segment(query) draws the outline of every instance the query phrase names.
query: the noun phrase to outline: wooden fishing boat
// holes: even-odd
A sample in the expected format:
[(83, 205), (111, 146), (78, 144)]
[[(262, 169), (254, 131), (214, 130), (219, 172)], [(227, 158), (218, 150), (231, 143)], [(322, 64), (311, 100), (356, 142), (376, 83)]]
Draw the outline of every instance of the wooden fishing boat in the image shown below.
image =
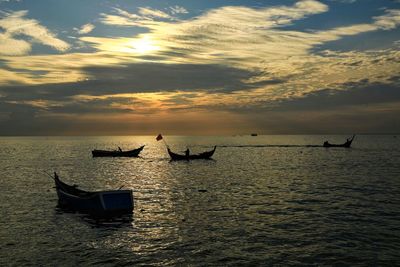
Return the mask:
[(92, 156), (95, 157), (138, 157), (138, 156), (143, 149), (144, 147), (144, 145), (136, 149), (126, 151), (118, 150), (109, 151), (105, 150), (93, 150), (92, 152)]
[(341, 147), (350, 148), (351, 145), (353, 140), (354, 140), (355, 135), (353, 135), (352, 138), (346, 140), (346, 142), (342, 144), (332, 144), (327, 141), (326, 140), (323, 144), (323, 147), (329, 148), (330, 147)]
[(201, 154), (184, 155), (175, 153), (171, 151), (169, 147), (167, 147), (168, 153), (170, 156), (172, 160), (186, 160), (205, 159), (210, 159), (213, 155), (216, 149), (216, 146), (214, 146), (213, 150), (200, 153)]
[(132, 213), (133, 207), (133, 195), (132, 190), (119, 190), (101, 191), (91, 192), (78, 189), (76, 185), (69, 185), (61, 181), (56, 173), (54, 173), (54, 178), (60, 207), (66, 208), (72, 210), (99, 216), (111, 216)]

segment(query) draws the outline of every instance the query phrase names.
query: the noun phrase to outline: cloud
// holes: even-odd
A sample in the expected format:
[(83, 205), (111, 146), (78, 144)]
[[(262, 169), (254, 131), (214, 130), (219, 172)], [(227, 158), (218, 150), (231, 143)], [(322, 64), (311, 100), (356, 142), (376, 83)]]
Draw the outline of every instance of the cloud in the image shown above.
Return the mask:
[[(101, 15), (100, 21), (104, 24), (108, 25), (127, 26), (134, 26), (147, 27), (152, 25), (156, 19), (171, 20), (176, 20), (176, 18), (163, 11), (155, 9), (152, 9), (148, 7), (138, 7), (138, 14), (130, 13), (126, 11), (119, 8), (112, 8), (116, 15), (112, 15), (103, 13), (99, 14)], [(171, 13), (175, 12), (171, 9)], [(180, 8), (178, 11), (182, 11)]]
[[(153, 114), (196, 111), (204, 114), (214, 111), (237, 115), (241, 112), (250, 118), (262, 112), (264, 117), (269, 116), (279, 120), (278, 112), (285, 112), (284, 119), (289, 122), (294, 122), (289, 117), (301, 111), (310, 116), (308, 120), (304, 118), (303, 123), (310, 125), (323, 117), (317, 114), (320, 108), (333, 119), (333, 112), (338, 112), (342, 108), (360, 110), (360, 106), (371, 104), (377, 109), (380, 104), (389, 104), (390, 98), (398, 100), (396, 77), (400, 77), (400, 55), (397, 43), (386, 49), (347, 52), (319, 50), (320, 45), (368, 32), (391, 30), (399, 26), (399, 10), (384, 10), (380, 16), (372, 17), (369, 22), (319, 30), (296, 30), (286, 27), (310, 16), (327, 12), (329, 7), (321, 2), (309, 0), (298, 2), (290, 6), (277, 6), (261, 8), (252, 8), (240, 6), (229, 6), (213, 9), (191, 19), (176, 20), (163, 14), (151, 9), (140, 9), (136, 15), (114, 7), (114, 15), (102, 14), (102, 23), (121, 26), (144, 27), (149, 31), (129, 38), (121, 37), (81, 36), (78, 40), (92, 47), (96, 52), (37, 56), (3, 57), (1, 64), (6, 67), (0, 76), (0, 101), (4, 103), (34, 107), (37, 112), (42, 113), (70, 115), (87, 114), (94, 116), (101, 114)], [(370, 109), (368, 114), (373, 114), (377, 110)], [(255, 123), (262, 121), (261, 115)]]
[(381, 16), (375, 17), (375, 22), (374, 24), (378, 29), (389, 30), (396, 28), (400, 23), (400, 10), (393, 10), (390, 9), (386, 10), (386, 12), (387, 14)]
[(325, 31), (321, 31), (316, 34), (316, 37), (320, 39), (319, 42), (326, 42), (336, 40), (343, 36), (347, 36), (356, 35), (362, 33), (374, 31), (379, 30), (392, 30), (400, 25), (400, 10), (395, 10), (389, 9), (384, 11), (386, 14), (379, 16), (373, 17), (374, 21), (371, 23), (358, 24), (354, 25), (340, 27)]
[[(398, 118), (400, 103), (395, 101), (379, 103), (375, 102), (364, 105), (347, 106), (300, 109), (296, 108), (285, 110), (257, 109), (252, 111), (235, 110), (231, 111), (213, 108), (201, 109), (194, 107), (190, 109), (171, 108), (170, 113), (160, 109), (156, 102), (138, 101), (134, 98), (124, 97), (106, 97), (84, 101), (73, 101), (59, 105), (53, 105), (49, 108), (34, 107), (30, 105), (13, 103), (0, 105), (0, 114), (3, 114), (3, 120), (0, 116), (0, 135), (43, 134), (53, 134), (57, 135), (68, 134), (111, 134), (115, 135), (128, 134), (150, 134), (156, 129), (169, 134), (220, 134), (247, 133), (251, 130), (261, 133), (280, 134), (284, 133), (288, 134), (314, 134), (339, 133), (343, 134), (358, 133), (397, 133), (400, 129)], [(172, 106), (179, 107), (180, 97), (171, 94), (170, 100)], [(150, 112), (141, 111), (142, 108), (151, 105)]]
[[(187, 20), (175, 22), (154, 21), (150, 24), (137, 24), (149, 28), (149, 33), (141, 34), (141, 38), (147, 37), (156, 48), (151, 53), (154, 59), (160, 62), (179, 64), (218, 64), (237, 68), (255, 73), (248, 82), (255, 84), (260, 83), (258, 91), (252, 91), (252, 95), (260, 96), (264, 99), (292, 98), (328, 87), (337, 88), (348, 82), (360, 80), (368, 71), (371, 82), (381, 81), (389, 75), (399, 72), (398, 61), (383, 61), (379, 64), (374, 64), (377, 58), (388, 57), (399, 58), (398, 48), (381, 51), (352, 52), (346, 53), (327, 51), (318, 52), (318, 47), (326, 43), (368, 32), (393, 29), (399, 25), (400, 19), (398, 15), (399, 10), (385, 10), (383, 15), (372, 18), (369, 23), (357, 24), (316, 31), (311, 30), (303, 31), (288, 30), (285, 27), (299, 20), (311, 15), (323, 13), (328, 11), (328, 6), (320, 2), (311, 0), (300, 1), (291, 6), (278, 6), (262, 8), (251, 8), (239, 6), (227, 6), (211, 10), (197, 17)], [(93, 37), (82, 41), (92, 42), (94, 47), (100, 51), (107, 52), (126, 51), (139, 60), (146, 58), (129, 48), (136, 39), (126, 40), (97, 39)], [(265, 81), (286, 81), (274, 85)]]
[(185, 14), (189, 13), (185, 8), (177, 5), (174, 6), (172, 6), (168, 8), (172, 11), (171, 12), (173, 15), (178, 14)]
[(172, 64), (167, 66), (163, 64), (132, 64), (125, 66), (91, 67), (83, 68), (86, 74), (87, 80), (77, 81), (64, 83), (40, 84), (29, 86), (25, 84), (23, 85), (1, 86), (0, 93), (4, 95), (2, 101), (30, 101), (39, 99), (44, 100), (61, 100), (67, 97), (72, 97), (79, 95), (99, 96), (104, 95), (129, 93), (133, 94), (138, 93), (148, 93), (182, 91), (192, 91), (201, 90), (227, 92), (231, 92), (237, 90), (241, 90), (246, 87), (252, 88), (252, 84), (246, 84), (244, 81), (250, 78), (253, 74), (250, 72), (244, 72), (238, 69), (215, 65)]
[[(398, 59), (397, 48), (388, 51), (357, 53), (342, 53), (329, 51), (315, 52), (318, 46), (347, 36), (351, 36), (370, 31), (390, 29), (398, 25), (398, 10), (386, 10), (384, 15), (373, 18), (371, 23), (352, 25), (317, 31), (295, 31), (284, 28), (299, 19), (328, 11), (328, 6), (316, 0), (299, 1), (291, 6), (277, 6), (262, 8), (251, 8), (239, 6), (231, 6), (214, 9), (194, 18), (182, 21), (169, 22), (163, 20), (162, 15), (158, 16), (162, 21), (158, 21), (148, 18), (144, 19), (144, 15), (150, 16), (151, 11), (142, 8), (139, 16), (114, 7), (118, 15), (120, 25), (144, 25), (140, 23), (146, 21), (149, 31), (132, 38), (90, 37), (81, 37), (79, 40), (95, 48), (98, 52), (87, 54), (72, 54), (61, 57), (37, 57), (21, 59), (7, 59), (7, 63), (11, 69), (31, 69), (49, 71), (46, 75), (38, 76), (37, 81), (53, 83), (58, 78), (60, 83), (88, 78), (86, 65), (122, 66), (142, 62), (154, 62), (166, 64), (212, 65), (231, 66), (246, 73), (254, 73), (245, 83), (259, 87), (265, 98), (292, 97), (323, 88), (335, 86), (333, 84), (359, 80), (368, 70), (371, 81), (375, 81), (380, 77), (396, 72), (398, 65), (395, 61), (383, 64), (378, 68), (371, 68), (374, 64), (373, 57), (390, 56)], [(59, 79), (64, 69), (70, 74), (64, 78)], [(352, 68), (356, 64), (360, 64), (358, 69)]]
[(0, 135), (97, 135), (100, 133), (107, 135), (126, 135), (134, 133), (146, 135), (153, 134), (155, 129), (167, 134), (191, 134), (195, 133), (210, 134), (215, 134), (216, 128), (220, 134), (228, 134), (238, 129), (237, 124), (245, 126), (249, 122), (243, 117), (222, 112), (213, 112), (212, 117), (209, 113), (193, 112), (179, 112), (179, 116), (165, 113), (141, 114), (106, 113), (99, 114), (81, 113), (77, 115), (71, 115), (60, 113), (53, 114), (48, 112), (33, 110), (28, 106), (13, 106), (8, 106), (9, 109), (16, 110), (11, 115), (13, 120), (0, 121)]
[(95, 27), (93, 24), (90, 23), (82, 25), (80, 28), (74, 28), (75, 31), (79, 34), (86, 34), (91, 32)]
[(357, 0), (331, 0), (329, 1), (338, 2), (350, 4), (357, 2)]
[[(219, 24), (217, 23), (228, 24), (231, 22), (240, 22), (242, 26), (248, 26), (260, 28), (274, 26), (281, 24), (287, 24), (296, 19), (301, 19), (308, 15), (321, 13), (328, 11), (328, 6), (315, 0), (304, 0), (297, 2), (293, 7), (282, 6), (274, 7), (270, 7), (262, 9), (255, 9), (244, 7), (237, 7), (229, 6), (211, 10), (204, 15), (195, 18), (188, 23), (196, 22), (198, 24), (207, 22), (208, 18), (210, 23)], [(102, 13), (102, 17), (101, 21), (105, 24), (124, 26), (141, 26), (150, 28), (157, 27), (159, 23), (147, 23), (155, 18), (175, 20), (175, 18), (162, 11), (149, 8), (140, 7), (139, 10), (139, 15), (130, 13), (118, 8), (113, 9), (118, 15), (110, 15)], [(180, 13), (188, 12), (184, 8), (177, 6), (170, 8), (171, 12)], [(228, 21), (223, 22), (224, 19)]]
[[(298, 2), (291, 6), (277, 6), (262, 8), (251, 8), (239, 6), (231, 6), (214, 9), (192, 19), (176, 22), (156, 21), (142, 18), (150, 11), (142, 11), (140, 15), (132, 14), (117, 8), (113, 10), (128, 21), (120, 22), (125, 25), (133, 22), (137, 24), (144, 20), (149, 21), (149, 31), (132, 38), (90, 37), (81, 37), (79, 40), (97, 49), (96, 53), (43, 56), (24, 58), (7, 58), (7, 65), (12, 69), (28, 69), (36, 71), (46, 71), (45, 75), (38, 75), (35, 79), (27, 73), (20, 74), (33, 83), (75, 82), (89, 77), (86, 66), (93, 65), (113, 68), (141, 62), (156, 62), (162, 64), (214, 65), (231, 66), (245, 73), (253, 73), (245, 83), (260, 87), (256, 93), (266, 98), (292, 97), (329, 87), (335, 87), (334, 83), (343, 83), (359, 80), (367, 70), (372, 82), (391, 73), (398, 73), (398, 63), (394, 61), (382, 63), (377, 68), (373, 67), (375, 58), (386, 57), (398, 58), (398, 49), (360, 53), (355, 52), (343, 53), (328, 51), (314, 52), (319, 45), (348, 36), (356, 35), (364, 32), (388, 29), (398, 25), (398, 10), (386, 10), (384, 15), (373, 18), (371, 23), (352, 25), (317, 31), (302, 31), (286, 30), (285, 26), (311, 15), (326, 12), (329, 7), (317, 1), (308, 0)], [(249, 86), (243, 86), (244, 90), (248, 90)], [(354, 69), (355, 64), (360, 66)]]
[[(224, 7), (212, 10), (200, 16), (189, 20), (170, 23), (163, 21), (150, 21), (128, 13), (119, 9), (115, 9), (120, 16), (110, 16), (103, 14), (103, 23), (124, 26), (136, 26), (147, 27), (151, 32), (142, 35), (154, 41), (155, 45), (159, 46), (169, 61), (189, 63), (197, 63), (211, 61), (224, 64), (246, 64), (255, 59), (259, 61), (260, 56), (265, 57), (282, 54), (289, 57), (292, 46), (296, 46), (294, 38), (295, 32), (281, 32), (282, 38), (274, 38), (274, 32), (269, 32), (274, 28), (288, 25), (295, 20), (302, 19), (309, 15), (326, 12), (329, 8), (320, 2), (309, 0), (297, 2), (294, 6), (289, 7), (285, 6), (271, 7), (260, 9), (255, 9), (244, 7)], [(100, 49), (108, 47), (107, 42), (103, 42)], [(170, 56), (176, 53), (176, 57)], [(296, 38), (301, 39), (303, 35)], [(152, 53), (159, 55), (163, 53)]]
[(57, 38), (55, 34), (51, 32), (45, 27), (41, 25), (37, 20), (24, 18), (29, 11), (23, 10), (24, 11), (6, 12), (1, 12), (0, 24), (0, 28), (4, 30), (4, 32), (0, 34), (0, 55), (23, 55), (28, 53), (31, 49), (31, 42), (20, 38), (21, 34), (23, 36), (30, 37), (32, 41), (51, 47), (59, 51), (66, 51), (71, 46), (62, 40)]
[[(16, 72), (5, 69), (1, 69), (0, 67), (0, 78), (1, 76), (0, 82), (0, 86), (5, 85), (19, 85), (29, 83), (29, 79), (20, 75), (17, 73)], [(0, 97), (1, 99), (1, 95), (0, 93)]]
[[(259, 111), (248, 117), (256, 127), (257, 131), (272, 134), (343, 134), (350, 135), (355, 133), (358, 134), (379, 134), (388, 133), (397, 134), (400, 130), (400, 125), (398, 121), (400, 101), (395, 103), (379, 104), (372, 104), (368, 106), (353, 106), (333, 108), (329, 110), (324, 109), (320, 110), (315, 110), (295, 111), (291, 110), (287, 111)], [(321, 145), (323, 140), (319, 143), (315, 143), (315, 145)]]
[(150, 18), (148, 17), (155, 18), (162, 18), (171, 19), (172, 17), (168, 14), (160, 10), (154, 9), (152, 9), (148, 7), (139, 7), (139, 15), (140, 13), (143, 17)]
[(99, 20), (104, 24), (108, 25), (127, 26), (139, 26), (142, 24), (136, 19), (132, 19), (128, 17), (120, 16), (116, 15), (112, 15), (101, 13), (103, 14), (99, 14), (103, 17)]
[(342, 85), (346, 90), (325, 89), (307, 94), (300, 98), (290, 99), (284, 100), (278, 103), (272, 110), (283, 110), (287, 111), (292, 110), (298, 111), (311, 110), (327, 110), (355, 106), (372, 106), (376, 104), (389, 103), (396, 103), (400, 102), (400, 88), (399, 75), (388, 79), (395, 82), (385, 83), (378, 83), (380, 82), (370, 83), (367, 78), (357, 82), (347, 83)]
[(3, 34), (5, 33), (0, 33), (0, 55), (23, 55), (29, 53), (31, 50), (31, 44), (25, 40), (17, 39), (12, 38), (9, 33)]
[(108, 25), (127, 26), (139, 26), (147, 22), (147, 19), (143, 18), (142, 17), (142, 16), (136, 14), (132, 14), (124, 10), (117, 8), (113, 8), (114, 12), (118, 13), (115, 15), (113, 15), (102, 13), (99, 15), (101, 16), (100, 21), (104, 24)]

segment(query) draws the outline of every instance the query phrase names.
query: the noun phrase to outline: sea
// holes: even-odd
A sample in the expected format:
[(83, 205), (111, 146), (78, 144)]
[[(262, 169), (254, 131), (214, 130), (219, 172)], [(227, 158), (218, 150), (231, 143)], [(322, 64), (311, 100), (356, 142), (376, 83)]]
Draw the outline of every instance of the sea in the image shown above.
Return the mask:
[[(400, 266), (400, 135), (356, 135), (351, 148), (323, 148), (322, 143), (327, 140), (332, 143), (343, 143), (349, 135), (238, 135), (234, 136), (164, 136), (163, 140), (157, 142), (154, 136), (72, 137), (0, 137), (0, 266)], [(55, 170), (63, 181), (89, 191), (119, 189), (133, 189), (134, 209), (132, 215), (102, 221), (85, 214), (60, 209), (53, 181), (50, 176)], [(139, 158), (92, 158), (91, 149), (133, 149), (142, 145), (146, 145)], [(171, 161), (166, 150), (167, 143), (173, 151), (180, 153), (188, 148), (194, 154), (217, 147), (213, 160)]]

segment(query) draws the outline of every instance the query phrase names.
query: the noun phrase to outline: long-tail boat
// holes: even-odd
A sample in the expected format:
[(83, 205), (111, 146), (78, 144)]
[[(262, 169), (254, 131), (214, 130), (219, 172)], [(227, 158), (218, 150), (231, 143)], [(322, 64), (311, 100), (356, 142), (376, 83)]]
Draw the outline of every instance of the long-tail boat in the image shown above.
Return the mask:
[(341, 147), (350, 148), (351, 145), (353, 140), (354, 140), (355, 135), (354, 135), (349, 139), (347, 139), (345, 143), (341, 144), (332, 144), (327, 141), (326, 140), (323, 144), (323, 147), (329, 148), (330, 147)]
[(54, 173), (54, 178), (58, 199), (59, 206), (67, 209), (81, 212), (99, 216), (111, 216), (132, 213), (133, 207), (133, 195), (132, 190), (117, 190), (99, 191), (91, 192), (78, 189), (76, 185), (69, 185), (61, 181), (56, 173)]
[(120, 150), (122, 149), (109, 151), (107, 150), (93, 150), (92, 152), (92, 156), (95, 157), (138, 157), (141, 151), (143, 150), (144, 146), (144, 145), (136, 149), (125, 151)]
[(167, 147), (168, 153), (170, 156), (172, 160), (186, 160), (205, 159), (210, 159), (213, 155), (216, 149), (216, 146), (214, 146), (214, 147), (212, 150), (204, 152), (197, 154), (190, 154), (188, 153), (183, 155), (172, 152), (169, 147)]

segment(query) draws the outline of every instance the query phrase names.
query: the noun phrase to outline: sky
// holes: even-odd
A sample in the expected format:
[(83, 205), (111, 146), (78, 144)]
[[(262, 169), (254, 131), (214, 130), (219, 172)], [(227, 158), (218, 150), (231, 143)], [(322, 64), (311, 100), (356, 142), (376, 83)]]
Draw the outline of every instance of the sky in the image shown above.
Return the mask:
[(282, 0), (182, 1), (125, 0), (108, 1), (0, 0), (0, 135), (148, 135), (162, 133), (168, 135), (223, 135), (256, 133), (263, 134), (349, 134), (353, 133), (390, 134), (400, 133), (400, 0)]

